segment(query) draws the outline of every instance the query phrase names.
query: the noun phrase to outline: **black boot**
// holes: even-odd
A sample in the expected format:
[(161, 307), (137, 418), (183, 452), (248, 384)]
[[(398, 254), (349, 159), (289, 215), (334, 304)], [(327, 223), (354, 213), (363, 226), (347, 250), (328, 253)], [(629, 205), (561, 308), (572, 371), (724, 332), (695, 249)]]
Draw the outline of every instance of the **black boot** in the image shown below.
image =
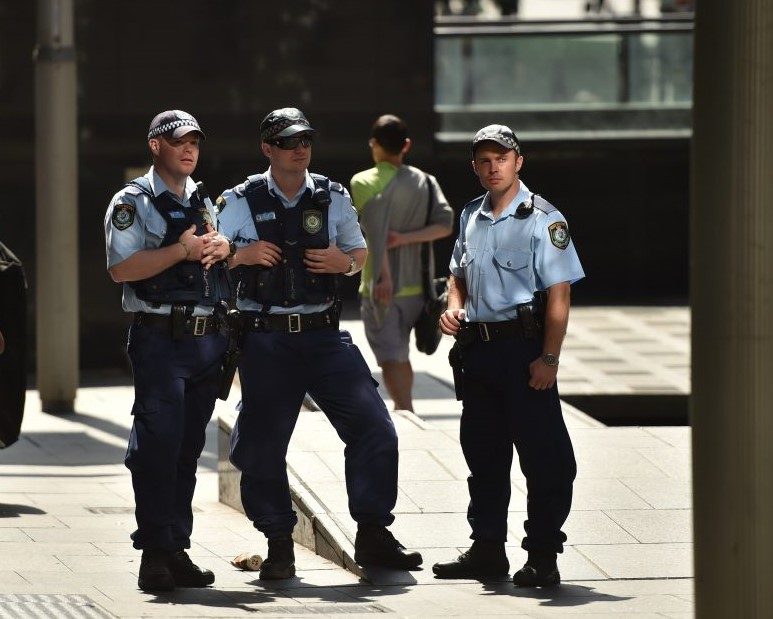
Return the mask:
[(460, 555), (455, 561), (433, 564), (433, 571), (438, 578), (448, 579), (461, 578), (468, 578), (479, 579), (499, 577), (509, 573), (509, 563), (505, 551), (505, 546), (503, 542), (498, 542), (475, 540), (469, 550)]
[(168, 551), (148, 549), (142, 551), (141, 563), (139, 571), (138, 586), (141, 590), (148, 592), (163, 591), (170, 591), (174, 589), (175, 584), (169, 567), (170, 555)]
[(295, 576), (294, 554), (292, 536), (287, 536), (279, 537), (268, 540), (268, 554), (266, 559), (261, 565), (259, 577), (265, 580), (288, 579)]
[(214, 583), (215, 577), (212, 571), (208, 570), (203, 570), (193, 563), (186, 551), (180, 551), (171, 555), (169, 563), (169, 566), (175, 585), (181, 587), (204, 587)]
[(556, 553), (529, 551), (527, 561), (523, 567), (514, 574), (513, 579), (513, 583), (518, 586), (525, 587), (544, 587), (555, 586), (560, 583), (560, 574), (557, 567), (556, 558)]
[(355, 552), (354, 559), (356, 563), (365, 566), (380, 566), (395, 569), (408, 570), (417, 568), (422, 562), (422, 555), (417, 552), (407, 552), (404, 546), (397, 541), (393, 535), (386, 527), (375, 525), (358, 525), (355, 543)]

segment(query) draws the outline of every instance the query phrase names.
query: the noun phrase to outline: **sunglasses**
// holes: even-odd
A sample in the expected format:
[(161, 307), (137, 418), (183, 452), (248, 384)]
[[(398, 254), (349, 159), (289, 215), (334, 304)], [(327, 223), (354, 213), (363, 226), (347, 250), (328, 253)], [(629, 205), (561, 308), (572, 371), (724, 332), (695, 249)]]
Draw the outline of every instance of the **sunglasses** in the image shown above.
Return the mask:
[(299, 145), (305, 148), (309, 148), (313, 142), (313, 137), (308, 134), (303, 135), (298, 135), (280, 138), (271, 141), (270, 144), (272, 144), (283, 150), (295, 150)]

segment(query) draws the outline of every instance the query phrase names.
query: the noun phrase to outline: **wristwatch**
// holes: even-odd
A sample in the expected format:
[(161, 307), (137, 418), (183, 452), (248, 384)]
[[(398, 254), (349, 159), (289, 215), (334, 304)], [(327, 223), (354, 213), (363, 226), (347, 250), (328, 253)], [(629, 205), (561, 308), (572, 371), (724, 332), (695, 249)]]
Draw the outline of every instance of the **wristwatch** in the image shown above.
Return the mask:
[(559, 361), (558, 357), (551, 353), (546, 353), (541, 356), (543, 363), (549, 367), (556, 367), (559, 365)]
[(237, 248), (234, 241), (229, 239), (229, 244), (228, 242), (229, 248), (229, 252), (228, 256), (229, 258), (234, 256), (237, 250)]
[(353, 276), (356, 272), (357, 264), (355, 259), (353, 255), (349, 254), (350, 260), (350, 264), (348, 270), (343, 274), (346, 276)]

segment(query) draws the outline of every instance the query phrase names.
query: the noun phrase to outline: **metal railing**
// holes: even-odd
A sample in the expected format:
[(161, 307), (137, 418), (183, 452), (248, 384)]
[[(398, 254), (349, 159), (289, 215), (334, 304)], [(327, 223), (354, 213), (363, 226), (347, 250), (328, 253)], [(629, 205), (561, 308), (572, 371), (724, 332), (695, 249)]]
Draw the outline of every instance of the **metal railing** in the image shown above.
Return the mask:
[(692, 80), (692, 20), (688, 15), (656, 19), (625, 18), (530, 22), (507, 20), (491, 22), (439, 17), (435, 27), (435, 101), (440, 120), (440, 139), (453, 139), (456, 132), (468, 133), (485, 118), (510, 118), (521, 130), (542, 139), (566, 137), (567, 132), (589, 137), (686, 137), (690, 135)]

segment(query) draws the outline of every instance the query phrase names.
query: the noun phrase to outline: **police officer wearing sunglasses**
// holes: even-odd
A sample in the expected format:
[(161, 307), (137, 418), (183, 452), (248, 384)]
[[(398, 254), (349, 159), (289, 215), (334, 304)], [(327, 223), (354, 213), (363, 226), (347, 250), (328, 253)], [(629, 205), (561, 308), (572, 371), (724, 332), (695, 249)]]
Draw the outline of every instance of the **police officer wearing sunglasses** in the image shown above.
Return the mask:
[(512, 576), (518, 586), (548, 586), (560, 583), (556, 560), (567, 538), (561, 529), (569, 513), (576, 467), (571, 441), (563, 420), (556, 382), (560, 350), (568, 320), (571, 284), (585, 277), (563, 215), (545, 199), (531, 192), (518, 177), (523, 161), (519, 142), (511, 129), (501, 124), (481, 128), (472, 141), (472, 168), (487, 192), (464, 207), (460, 217), (460, 232), (452, 253), (448, 309), (440, 318), (441, 331), (457, 338), (451, 357), (458, 397), (464, 401), (459, 438), (469, 470), (471, 548), (453, 561), (433, 565), (433, 570), (438, 578), (470, 578), (497, 577), (508, 573), (509, 565), (505, 550), (513, 445), (517, 451), (527, 486), (527, 517), (522, 547), (529, 552), (526, 564)]
[(203, 133), (195, 117), (178, 109), (162, 112), (152, 120), (147, 138), (153, 164), (146, 174), (131, 181), (113, 197), (104, 219), (108, 270), (113, 280), (123, 284), (123, 310), (134, 314), (127, 347), (134, 376), (135, 399), (132, 411), (134, 418), (125, 463), (130, 468), (135, 497), (137, 529), (131, 536), (135, 548), (143, 550), (137, 585), (145, 591), (171, 590), (176, 586), (205, 586), (214, 583), (214, 574), (193, 564), (185, 549), (189, 548), (193, 522), (191, 503), (196, 482), (197, 461), (205, 444), (205, 429), (213, 411), (226, 341), (219, 333), (213, 307), (229, 295), (226, 262), (229, 241), (214, 230), (215, 209), (190, 176), (196, 168)]
[(292, 533), (297, 519), (292, 507), (285, 461), (288, 444), (306, 392), (310, 394), (324, 412), (346, 445), (346, 485), (351, 516), (358, 524), (354, 557), (358, 563), (411, 570), (422, 562), (421, 554), (407, 551), (388, 530), (397, 496), (397, 438), (395, 429), (363, 357), (347, 332), (339, 331), (338, 278), (359, 272), (368, 253), (349, 194), (340, 184), (308, 171), (315, 131), (298, 108), (282, 108), (269, 113), (260, 124), (260, 149), (271, 165), (264, 173), (254, 175), (218, 198), (220, 231), (232, 239), (232, 255), (229, 261), (236, 282), (245, 332), (239, 369), (242, 388), (242, 407), (232, 434), (230, 461), (241, 471), (241, 497), (248, 519), (268, 538), (268, 555), (259, 572), (262, 579), (290, 579), (295, 573)]

